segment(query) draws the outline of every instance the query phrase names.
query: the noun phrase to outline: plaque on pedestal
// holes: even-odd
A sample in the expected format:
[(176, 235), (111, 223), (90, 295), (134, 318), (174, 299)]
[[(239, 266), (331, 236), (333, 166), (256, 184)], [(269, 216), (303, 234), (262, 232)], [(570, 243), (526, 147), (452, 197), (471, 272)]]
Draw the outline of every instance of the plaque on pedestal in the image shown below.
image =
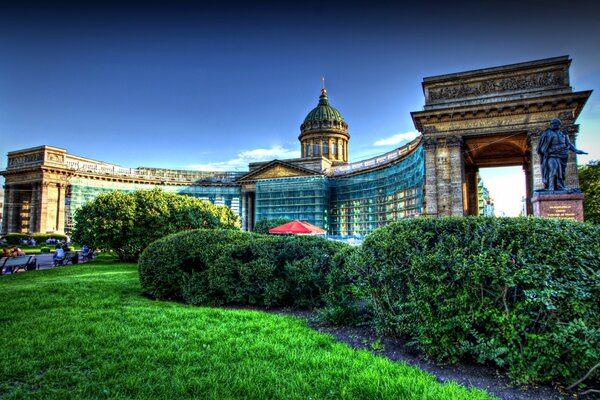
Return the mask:
[(550, 218), (571, 219), (576, 220), (580, 222), (584, 222), (583, 207), (583, 201), (584, 195), (580, 193), (566, 193), (547, 191), (539, 191), (532, 197), (533, 211), (534, 216)]

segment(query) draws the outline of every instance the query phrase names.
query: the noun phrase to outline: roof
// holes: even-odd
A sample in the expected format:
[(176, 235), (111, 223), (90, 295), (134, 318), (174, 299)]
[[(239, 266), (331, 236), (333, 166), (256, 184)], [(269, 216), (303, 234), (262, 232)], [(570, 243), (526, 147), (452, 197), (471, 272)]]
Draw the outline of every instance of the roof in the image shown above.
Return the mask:
[(327, 232), (325, 230), (319, 227), (304, 221), (295, 220), (293, 221), (271, 229), (269, 231), (270, 234), (302, 234), (315, 235), (324, 234)]

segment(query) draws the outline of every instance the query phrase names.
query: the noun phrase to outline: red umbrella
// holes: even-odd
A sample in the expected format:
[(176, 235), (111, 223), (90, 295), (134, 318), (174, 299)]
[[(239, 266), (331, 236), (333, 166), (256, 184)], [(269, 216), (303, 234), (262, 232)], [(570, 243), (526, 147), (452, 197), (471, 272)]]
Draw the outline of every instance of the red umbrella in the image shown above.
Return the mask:
[(327, 232), (325, 230), (317, 226), (311, 224), (307, 222), (295, 220), (286, 224), (270, 229), (268, 233), (275, 234), (304, 234), (313, 235), (324, 234)]

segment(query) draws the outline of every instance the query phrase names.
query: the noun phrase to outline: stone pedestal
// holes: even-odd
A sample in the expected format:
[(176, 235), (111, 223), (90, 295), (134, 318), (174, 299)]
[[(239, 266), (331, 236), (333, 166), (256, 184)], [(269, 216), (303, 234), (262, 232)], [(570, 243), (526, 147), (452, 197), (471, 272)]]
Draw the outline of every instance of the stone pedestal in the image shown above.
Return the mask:
[(544, 192), (540, 193), (536, 193), (532, 199), (533, 209), (533, 216), (551, 218), (571, 219), (583, 222), (584, 220), (583, 207), (583, 194), (579, 193), (569, 193)]

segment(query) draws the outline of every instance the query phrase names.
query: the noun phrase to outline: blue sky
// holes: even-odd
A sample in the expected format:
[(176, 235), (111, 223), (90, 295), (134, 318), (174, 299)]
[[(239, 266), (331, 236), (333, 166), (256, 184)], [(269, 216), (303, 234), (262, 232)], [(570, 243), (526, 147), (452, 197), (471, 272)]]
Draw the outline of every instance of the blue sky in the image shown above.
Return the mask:
[[(350, 161), (358, 161), (396, 148), (415, 131), (409, 112), (422, 109), (424, 101), (421, 85), (423, 77), (565, 55), (572, 57), (571, 84), (576, 91), (595, 90), (578, 120), (581, 130), (577, 145), (591, 154), (579, 158), (580, 164), (600, 157), (600, 102), (596, 89), (600, 88), (600, 55), (598, 51), (600, 4), (587, 1), (549, 2), (421, 2), (408, 7), (386, 2), (311, 3), (259, 2), (92, 2), (40, 4), (21, 2), (0, 9), (0, 168), (6, 168), (6, 152), (45, 144), (68, 149), (69, 153), (128, 167), (147, 166), (156, 167), (243, 170), (249, 161), (299, 156), (299, 125), (318, 101), (321, 76), (325, 76), (330, 103), (341, 112), (350, 128)], [(487, 185), (509, 183), (519, 172), (482, 173)], [(521, 196), (516, 192), (510, 196), (513, 202)]]

